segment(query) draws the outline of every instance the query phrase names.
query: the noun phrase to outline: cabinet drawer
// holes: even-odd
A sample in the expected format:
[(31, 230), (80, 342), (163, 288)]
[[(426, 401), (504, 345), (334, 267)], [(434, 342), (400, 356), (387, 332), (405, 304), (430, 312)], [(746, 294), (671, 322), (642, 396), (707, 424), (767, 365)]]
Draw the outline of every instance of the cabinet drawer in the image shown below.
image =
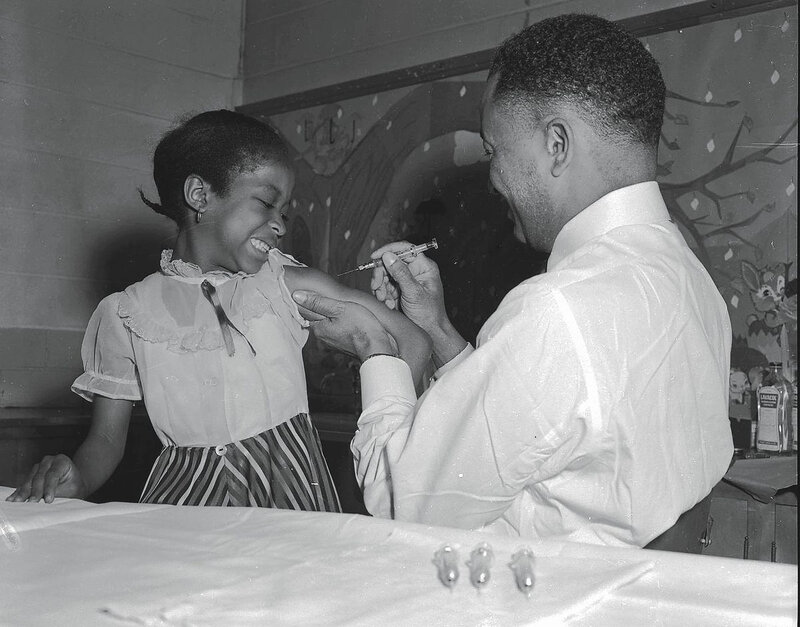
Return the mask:
[(744, 555), (746, 542), (748, 517), (746, 501), (726, 498), (712, 498), (702, 554), (725, 557), (742, 558)]
[(765, 504), (752, 499), (748, 500), (722, 497), (714, 497), (711, 501), (705, 536), (703, 542), (702, 554), (708, 555), (785, 563), (797, 564), (797, 506), (772, 503)]

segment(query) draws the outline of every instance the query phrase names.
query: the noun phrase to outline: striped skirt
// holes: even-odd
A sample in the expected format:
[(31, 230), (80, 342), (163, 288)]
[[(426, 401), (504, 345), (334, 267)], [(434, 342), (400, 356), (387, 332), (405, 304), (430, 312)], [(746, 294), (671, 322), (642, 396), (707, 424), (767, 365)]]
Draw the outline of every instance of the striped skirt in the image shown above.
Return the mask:
[(156, 460), (143, 490), (140, 503), (217, 506), (254, 506), (287, 509), (341, 512), (341, 507), (321, 447), (319, 437), (307, 414), (298, 414), (287, 422), (247, 439), (216, 447), (188, 447), (166, 446)]

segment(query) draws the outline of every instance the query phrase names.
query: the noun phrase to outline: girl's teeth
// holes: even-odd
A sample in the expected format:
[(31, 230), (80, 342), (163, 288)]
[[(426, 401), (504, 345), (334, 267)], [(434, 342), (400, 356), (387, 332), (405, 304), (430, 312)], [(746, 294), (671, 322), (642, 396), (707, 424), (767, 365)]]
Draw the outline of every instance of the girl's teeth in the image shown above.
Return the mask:
[(255, 248), (261, 252), (266, 253), (269, 251), (270, 247), (268, 244), (258, 239), (252, 238), (251, 237), (250, 242)]

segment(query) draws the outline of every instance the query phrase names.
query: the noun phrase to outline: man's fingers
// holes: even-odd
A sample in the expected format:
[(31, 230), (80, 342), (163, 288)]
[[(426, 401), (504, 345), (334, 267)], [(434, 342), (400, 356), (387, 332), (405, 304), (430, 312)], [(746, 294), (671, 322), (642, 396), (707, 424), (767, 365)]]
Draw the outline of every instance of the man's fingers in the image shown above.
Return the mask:
[(388, 308), (393, 309), (395, 308), (399, 295), (396, 285), (389, 281), (389, 277), (384, 269), (381, 265), (373, 271), (373, 275), (370, 284), (370, 288), (376, 299), (385, 304)]
[(385, 272), (382, 266), (379, 266), (374, 269), (370, 279), (370, 289), (374, 292), (382, 287), (387, 282)]
[(327, 319), (326, 317), (302, 306), (303, 305), (298, 304), (298, 309), (303, 317), (310, 322), (315, 322)]
[(292, 295), (294, 300), (311, 314), (318, 314), (317, 320), (324, 318), (331, 318), (341, 313), (342, 307), (342, 303), (334, 299), (327, 298), (315, 292), (300, 290), (296, 290)]
[(382, 259), (387, 271), (395, 282), (399, 285), (400, 289), (403, 293), (408, 294), (410, 290), (415, 290), (419, 286), (406, 263), (400, 262), (398, 257), (393, 252), (388, 252), (383, 255)]
[(372, 291), (375, 297), (380, 301), (385, 303), (391, 300), (396, 300), (398, 294), (395, 286), (386, 281), (372, 288)]
[(407, 250), (413, 246), (410, 242), (404, 241), (399, 241), (386, 244), (375, 250), (370, 255), (372, 259), (378, 259), (383, 257), (386, 252), (398, 253)]

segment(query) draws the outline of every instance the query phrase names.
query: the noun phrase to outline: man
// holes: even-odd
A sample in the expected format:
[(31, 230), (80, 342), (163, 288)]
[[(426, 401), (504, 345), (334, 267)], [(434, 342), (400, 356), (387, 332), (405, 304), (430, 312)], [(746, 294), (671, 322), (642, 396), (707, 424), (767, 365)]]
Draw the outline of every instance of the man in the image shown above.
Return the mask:
[(377, 251), (386, 266), (372, 277), (377, 296), (391, 305), (397, 298), (402, 311), (431, 335), (437, 372), (430, 388), (417, 401), (406, 364), (395, 358), (389, 335), (357, 306), (305, 293), (296, 294), (321, 338), (364, 359), (361, 369), (363, 410), (352, 446), (367, 508), (376, 515), (426, 523), (616, 545), (643, 546), (672, 525), (680, 514), (704, 498), (725, 473), (732, 455), (727, 399), (731, 329), (726, 307), (707, 272), (689, 249), (667, 211), (654, 176), (666, 90), (657, 64), (640, 42), (613, 23), (590, 15), (566, 15), (539, 22), (503, 43), (492, 64), (482, 108), (482, 135), (489, 155), (491, 184), (508, 200), (516, 236), (536, 248), (551, 252), (546, 273), (525, 281), (511, 291), (482, 328), (474, 350), (459, 335), (446, 316), (436, 264), (421, 256), (407, 265), (393, 254), (409, 244), (395, 243)]

